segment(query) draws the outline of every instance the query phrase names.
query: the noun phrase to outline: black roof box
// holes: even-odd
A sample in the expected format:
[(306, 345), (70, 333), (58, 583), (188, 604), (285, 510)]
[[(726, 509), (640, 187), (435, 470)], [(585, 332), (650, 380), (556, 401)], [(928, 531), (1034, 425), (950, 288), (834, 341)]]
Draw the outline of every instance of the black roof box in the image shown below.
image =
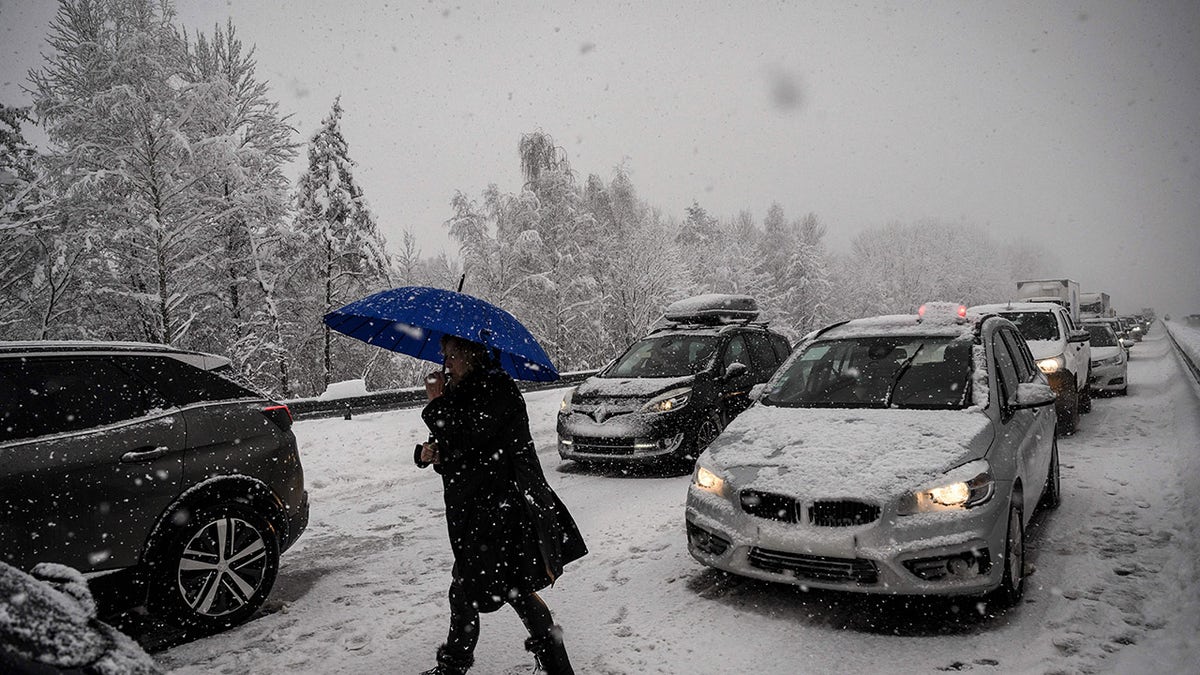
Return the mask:
[(752, 296), (729, 294), (704, 294), (680, 300), (669, 305), (664, 313), (664, 318), (675, 323), (729, 323), (754, 321), (760, 314), (756, 300)]

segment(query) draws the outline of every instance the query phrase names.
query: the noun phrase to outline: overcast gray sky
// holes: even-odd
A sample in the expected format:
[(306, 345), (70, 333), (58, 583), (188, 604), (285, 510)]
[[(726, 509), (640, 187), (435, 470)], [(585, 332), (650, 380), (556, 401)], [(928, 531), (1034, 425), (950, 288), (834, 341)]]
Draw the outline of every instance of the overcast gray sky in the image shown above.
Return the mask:
[[(306, 141), (339, 93), (345, 110), (344, 129), (368, 199), (391, 242), (407, 227), (416, 233), (426, 256), (451, 247), (443, 225), (456, 189), (475, 197), (491, 181), (514, 193), (521, 185), (516, 147), (521, 133), (541, 129), (563, 145), (575, 170), (608, 178), (623, 164), (644, 199), (678, 217), (693, 200), (724, 219), (745, 208), (761, 219), (774, 200), (792, 217), (815, 211), (828, 227), (830, 244), (843, 250), (855, 232), (892, 221), (934, 218), (987, 225), (1001, 238), (1022, 237), (1048, 246), (1086, 290), (1108, 290), (1123, 313), (1151, 303), (1161, 311), (1200, 312), (1200, 2), (780, 2), (490, 3), (177, 0), (182, 23), (207, 30), (231, 16), (244, 42), (257, 45), (259, 70)], [(0, 102), (26, 104), (25, 72), (39, 64), (45, 32), (57, 4), (49, 0), (0, 0)]]

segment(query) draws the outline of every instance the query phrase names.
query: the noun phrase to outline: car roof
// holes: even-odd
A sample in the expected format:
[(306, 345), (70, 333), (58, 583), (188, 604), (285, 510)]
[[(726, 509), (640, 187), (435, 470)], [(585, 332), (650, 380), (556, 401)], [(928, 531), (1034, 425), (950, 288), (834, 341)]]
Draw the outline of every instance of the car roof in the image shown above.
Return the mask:
[(778, 335), (776, 331), (771, 330), (765, 323), (751, 322), (753, 323), (719, 324), (669, 324), (650, 331), (643, 338), (667, 335), (710, 335), (715, 336), (742, 331), (760, 332)]
[(961, 337), (974, 335), (977, 326), (983, 317), (977, 317), (973, 320), (960, 321), (940, 319), (920, 320), (917, 314), (907, 315), (887, 315), (857, 319), (834, 325), (811, 337), (818, 340), (827, 340), (894, 335), (899, 336)]
[(205, 370), (213, 370), (231, 365), (231, 361), (227, 357), (200, 352), (179, 349), (166, 345), (154, 343), (90, 341), (0, 341), (0, 357), (9, 356), (68, 354), (84, 355), (139, 354), (151, 354), (169, 356)]
[(1024, 312), (1049, 312), (1066, 311), (1060, 304), (1049, 302), (1009, 302), (978, 305), (968, 308), (968, 313), (980, 315), (1019, 311)]

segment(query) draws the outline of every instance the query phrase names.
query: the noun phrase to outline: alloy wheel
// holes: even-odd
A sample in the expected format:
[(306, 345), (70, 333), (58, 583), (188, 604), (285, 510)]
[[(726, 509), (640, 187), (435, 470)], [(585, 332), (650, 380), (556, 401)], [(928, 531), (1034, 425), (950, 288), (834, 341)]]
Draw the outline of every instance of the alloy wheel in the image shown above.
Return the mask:
[(181, 599), (198, 615), (216, 617), (234, 613), (247, 605), (262, 586), (270, 568), (268, 549), (262, 532), (252, 524), (236, 516), (226, 515), (213, 520), (197, 531), (184, 547), (177, 566), (177, 586)]

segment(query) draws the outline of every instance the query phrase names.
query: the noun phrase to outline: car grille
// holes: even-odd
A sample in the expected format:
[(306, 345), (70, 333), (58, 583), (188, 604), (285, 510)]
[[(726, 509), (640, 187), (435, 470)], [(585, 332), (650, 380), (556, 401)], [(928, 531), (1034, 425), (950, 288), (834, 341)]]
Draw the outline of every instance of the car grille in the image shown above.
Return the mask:
[(873, 522), (879, 518), (882, 509), (877, 505), (848, 500), (842, 501), (816, 501), (808, 509), (809, 521), (815, 526), (842, 527), (860, 525)]
[(849, 559), (798, 554), (768, 550), (755, 547), (751, 549), (748, 559), (751, 565), (759, 569), (776, 573), (791, 572), (798, 578), (816, 581), (850, 583), (864, 585), (878, 583), (878, 571), (874, 561), (865, 559)]
[(753, 516), (789, 523), (794, 523), (798, 521), (798, 510), (795, 500), (788, 496), (753, 490), (743, 490), (740, 494), (740, 501), (743, 511)]
[(634, 454), (634, 438), (611, 438), (595, 437), (573, 436), (574, 452), (589, 454), (612, 455), (616, 456)]
[[(815, 502), (807, 508), (808, 522), (815, 526), (830, 527), (842, 527), (860, 525), (873, 522), (880, 517), (881, 510), (878, 505), (850, 500), (824, 500)], [(789, 496), (754, 490), (743, 490), (740, 494), (740, 501), (743, 511), (757, 517), (788, 523), (800, 522), (803, 511), (795, 499)]]

